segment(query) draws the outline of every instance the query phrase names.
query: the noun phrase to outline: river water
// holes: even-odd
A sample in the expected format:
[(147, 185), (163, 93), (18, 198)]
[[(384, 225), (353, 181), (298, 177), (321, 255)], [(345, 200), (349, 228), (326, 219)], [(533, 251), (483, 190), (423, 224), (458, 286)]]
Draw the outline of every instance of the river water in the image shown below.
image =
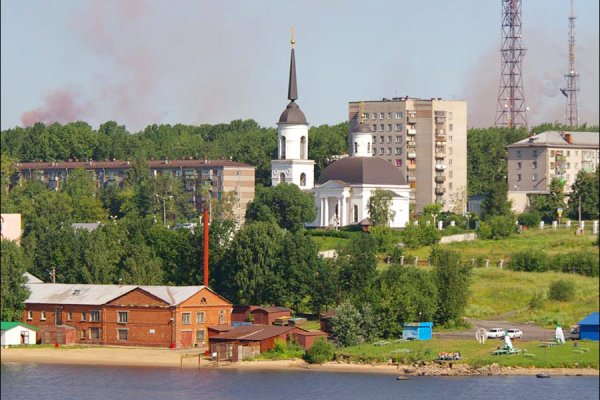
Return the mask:
[(1, 363), (1, 398), (9, 400), (95, 400), (142, 399), (147, 400), (210, 399), (228, 400), (281, 399), (287, 400), (332, 399), (352, 400), (357, 399), (447, 399), (455, 400), (470, 399), (498, 400), (503, 399), (551, 400), (580, 399), (598, 399), (599, 389), (599, 377), (552, 377), (547, 379), (525, 376), (447, 377), (413, 377), (405, 381), (398, 381), (394, 375), (303, 371), (241, 371), (221, 369), (185, 370), (158, 368), (142, 368), (91, 366), (75, 366), (17, 363)]

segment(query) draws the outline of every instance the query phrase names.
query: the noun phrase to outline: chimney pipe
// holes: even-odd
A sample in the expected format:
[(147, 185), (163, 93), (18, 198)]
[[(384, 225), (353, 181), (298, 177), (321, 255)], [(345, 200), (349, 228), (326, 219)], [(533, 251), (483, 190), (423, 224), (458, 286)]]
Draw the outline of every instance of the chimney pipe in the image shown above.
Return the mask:
[(208, 287), (209, 265), (208, 266), (209, 254), (209, 224), (208, 226), (209, 218), (209, 208), (208, 203), (205, 202), (203, 212), (203, 240), (204, 244), (203, 249), (203, 282), (204, 286)]
[(570, 133), (564, 133), (564, 139), (565, 139), (567, 143), (572, 144), (572, 137)]

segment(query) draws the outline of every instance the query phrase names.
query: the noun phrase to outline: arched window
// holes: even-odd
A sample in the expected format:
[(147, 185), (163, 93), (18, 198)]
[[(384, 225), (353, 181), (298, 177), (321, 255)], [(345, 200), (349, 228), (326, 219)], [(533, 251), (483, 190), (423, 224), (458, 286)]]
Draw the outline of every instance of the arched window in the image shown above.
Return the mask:
[(285, 136), (282, 136), (281, 139), (281, 159), (286, 159), (286, 140)]
[(280, 173), (279, 179), (279, 183), (284, 183), (285, 181), (285, 173)]
[(306, 175), (305, 173), (301, 173), (300, 178), (300, 186), (306, 186)]
[(357, 142), (354, 142), (354, 153), (355, 155), (358, 151), (357, 152), (358, 147), (357, 146)]
[(359, 206), (355, 205), (353, 207), (353, 212), (354, 222), (359, 222), (358, 219), (358, 207)]
[(371, 153), (371, 143), (370, 142), (366, 143), (368, 144), (368, 153)]
[(300, 145), (301, 145), (300, 150), (300, 159), (306, 159), (306, 152), (307, 154), (306, 147), (307, 143), (306, 142), (306, 137), (302, 136), (301, 138)]

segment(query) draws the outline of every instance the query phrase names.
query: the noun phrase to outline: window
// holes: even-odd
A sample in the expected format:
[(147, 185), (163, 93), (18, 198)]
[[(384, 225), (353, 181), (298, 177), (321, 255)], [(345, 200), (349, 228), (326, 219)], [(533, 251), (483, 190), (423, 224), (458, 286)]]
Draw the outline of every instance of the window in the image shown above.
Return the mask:
[(397, 167), (401, 167), (402, 165), (402, 159), (397, 159), (395, 160), (395, 164)]
[(357, 142), (354, 142), (354, 153), (355, 155), (358, 151), (357, 152), (358, 147)]
[(537, 174), (532, 174), (532, 181), (536, 181), (537, 179)]
[(449, 184), (449, 190), (452, 190), (453, 185), (452, 182), (449, 182), (448, 186)]
[(553, 157), (555, 156), (555, 150), (551, 150), (550, 152), (550, 156)]
[(90, 322), (99, 322), (100, 320), (100, 311), (90, 311)]
[(374, 124), (372, 126), (373, 129), (371, 129), (375, 132), (377, 132), (377, 126), (378, 125)]
[(182, 313), (182, 324), (185, 325), (189, 325), (190, 323), (190, 313), (188, 312), (184, 313)]
[(537, 161), (533, 161), (532, 166), (533, 169), (536, 169), (537, 167)]
[(281, 139), (281, 159), (285, 159), (286, 157), (286, 138), (283, 136)]
[(387, 113), (388, 119), (392, 119), (392, 113), (390, 112)]
[(197, 330), (196, 333), (196, 342), (204, 343), (205, 341), (205, 330)]
[(401, 131), (402, 129), (402, 124), (396, 124), (395, 126), (395, 130), (397, 131)]
[(385, 148), (384, 150), (383, 146), (381, 149), (380, 147), (380, 153), (378, 154), (383, 155), (384, 155)]
[(395, 150), (395, 154), (397, 155), (401, 155), (402, 153), (402, 148), (400, 147), (396, 147)]
[(197, 312), (196, 315), (196, 323), (200, 323), (201, 324), (205, 323), (205, 312)]
[(126, 311), (118, 311), (118, 323), (128, 323), (128, 312)]
[(369, 119), (369, 114), (370, 113), (367, 112), (363, 113), (364, 120), (365, 119)]
[(81, 321), (86, 321), (86, 314), (87, 313), (83, 312), (81, 314)]
[(128, 330), (126, 329), (118, 329), (118, 340), (123, 341), (127, 341), (128, 339)]
[(521, 174), (517, 174), (517, 181), (521, 181), (522, 179), (522, 175)]
[(517, 153), (517, 157), (520, 158), (522, 157), (522, 153), (521, 150), (518, 150)]
[(219, 315), (219, 324), (225, 324), (225, 310), (220, 310)]
[(385, 143), (385, 138), (384, 136), (380, 136), (380, 142), (381, 144)]
[(550, 169), (554, 169), (555, 167), (555, 163), (554, 162), (550, 162)]
[(453, 130), (453, 124), (449, 124), (448, 127), (448, 131), (452, 132)]
[(392, 136), (388, 136), (387, 138), (387, 142), (390, 143), (392, 143)]
[(522, 163), (521, 162), (517, 162), (517, 169), (519, 169), (519, 171), (522, 167)]
[(403, 117), (402, 112), (396, 112), (396, 119), (402, 119)]
[(402, 136), (398, 135), (396, 137), (396, 143), (401, 143), (402, 141)]
[(90, 339), (93, 340), (100, 340), (100, 328), (95, 328), (93, 327), (89, 329)]
[(300, 186), (306, 186), (306, 175), (305, 173), (301, 173), (300, 180)]
[(302, 159), (306, 159), (306, 145), (307, 147), (306, 137), (304, 136), (302, 136), (300, 142), (300, 158)]
[[(570, 156), (570, 152), (568, 149), (566, 152), (566, 156), (569, 157)], [(535, 154), (535, 149), (534, 151), (534, 156)]]
[(380, 118), (382, 121), (385, 117), (385, 113), (381, 112), (380, 114)]
[(533, 153), (533, 157), (537, 157), (537, 150), (533, 150), (532, 155)]
[(27, 311), (27, 320), (32, 320), (33, 318), (33, 311)]
[(393, 148), (389, 147), (387, 149), (387, 154), (390, 155), (392, 154), (392, 149)]
[(380, 131), (383, 131), (381, 132), (385, 131), (385, 124), (380, 124)]
[(67, 312), (67, 321), (72, 321), (73, 317), (73, 313), (71, 312)]
[(375, 112), (371, 115), (371, 119), (374, 120), (377, 118), (377, 113)]
[(450, 180), (452, 177), (453, 179), (453, 171), (450, 171), (448, 172)]
[(451, 120), (452, 120), (453, 116), (453, 113), (452, 112), (448, 112), (448, 119)]
[(367, 152), (371, 153), (371, 143), (367, 143)]
[(86, 339), (86, 330), (87, 329), (83, 328), (82, 327), (80, 335), (81, 339)]
[(566, 168), (569, 169), (571, 168), (569, 161), (567, 164), (566, 162)]
[(353, 207), (353, 218), (354, 222), (358, 222), (358, 207), (359, 206), (355, 205)]
[(376, 139), (377, 137), (376, 136), (372, 136), (373, 141), (372, 139), (373, 144), (376, 144)]
[(391, 133), (392, 129), (392, 124), (388, 124), (388, 131), (390, 131)]
[(46, 319), (46, 311), (42, 311), (40, 316), (40, 320), (43, 321), (47, 320)]

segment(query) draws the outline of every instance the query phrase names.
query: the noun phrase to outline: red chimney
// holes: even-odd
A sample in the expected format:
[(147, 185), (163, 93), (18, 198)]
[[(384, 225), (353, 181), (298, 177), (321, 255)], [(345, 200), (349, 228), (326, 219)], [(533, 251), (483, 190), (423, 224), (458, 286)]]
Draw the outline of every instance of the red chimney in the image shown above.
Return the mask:
[(572, 144), (572, 138), (571, 133), (564, 133), (564, 138), (567, 143)]

